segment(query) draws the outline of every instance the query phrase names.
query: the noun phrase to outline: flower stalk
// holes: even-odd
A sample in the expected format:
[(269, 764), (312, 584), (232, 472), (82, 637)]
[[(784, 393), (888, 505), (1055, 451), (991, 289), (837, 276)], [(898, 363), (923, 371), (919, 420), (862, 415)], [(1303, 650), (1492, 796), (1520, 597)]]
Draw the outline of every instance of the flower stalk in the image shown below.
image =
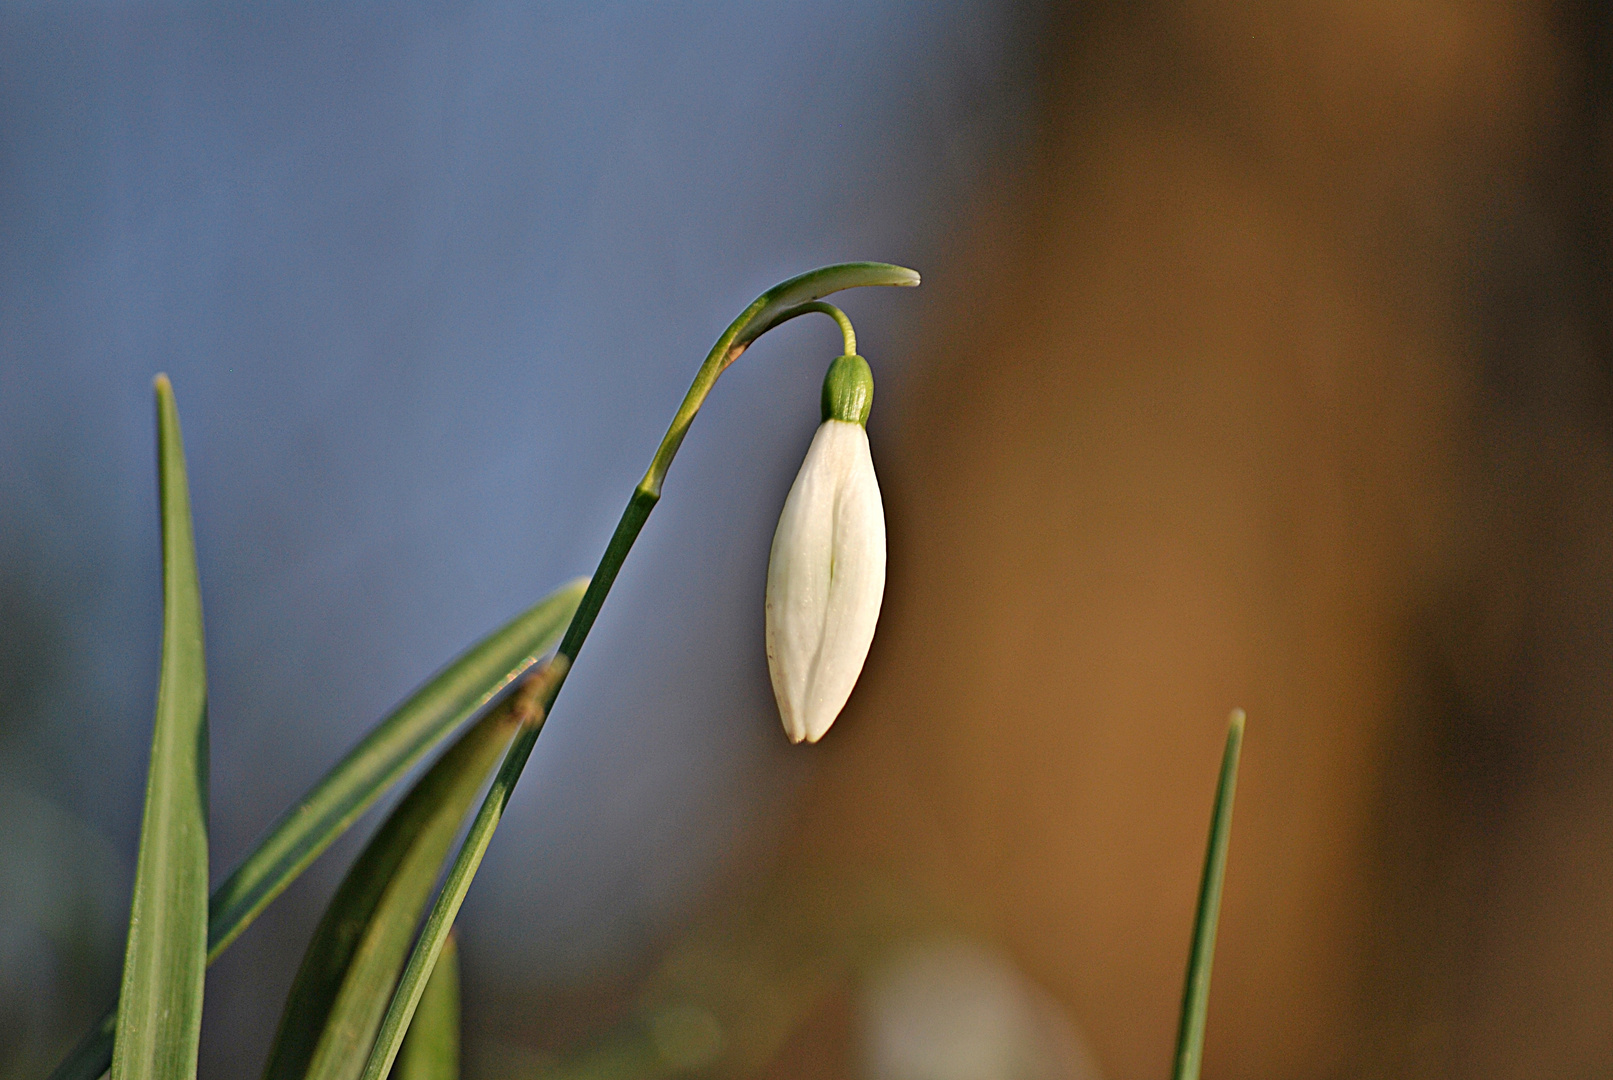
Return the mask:
[[(847, 288), (876, 285), (915, 286), (921, 281), (917, 272), (891, 264), (866, 262), (830, 265), (790, 279), (759, 295), (721, 335), (696, 374), (644, 476), (632, 494), (552, 662), (528, 674), (517, 691), (530, 718), (516, 736), (455, 860), (397, 987), (363, 1074), (363, 1080), (386, 1080), (420, 998), (506, 804), (570, 670), (626, 558), (659, 498), (666, 474), (693, 421), (720, 375), (763, 333), (799, 315), (827, 311), (820, 298)], [(837, 320), (852, 349), (856, 341), (842, 313)]]

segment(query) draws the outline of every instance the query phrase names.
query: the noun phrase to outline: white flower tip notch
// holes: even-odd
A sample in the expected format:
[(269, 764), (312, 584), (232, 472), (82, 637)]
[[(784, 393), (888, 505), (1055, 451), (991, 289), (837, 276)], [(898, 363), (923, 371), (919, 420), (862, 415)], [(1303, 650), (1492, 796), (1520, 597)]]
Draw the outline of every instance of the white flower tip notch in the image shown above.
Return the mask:
[(772, 545), (766, 588), (766, 646), (772, 683), (786, 733), (793, 742), (817, 742), (828, 730), (851, 694), (869, 651), (882, 601), (886, 572), (886, 539), (882, 503), (864, 426), (872, 405), (873, 382), (868, 363), (862, 356), (844, 355), (833, 362), (823, 384), (823, 418), (785, 502)]

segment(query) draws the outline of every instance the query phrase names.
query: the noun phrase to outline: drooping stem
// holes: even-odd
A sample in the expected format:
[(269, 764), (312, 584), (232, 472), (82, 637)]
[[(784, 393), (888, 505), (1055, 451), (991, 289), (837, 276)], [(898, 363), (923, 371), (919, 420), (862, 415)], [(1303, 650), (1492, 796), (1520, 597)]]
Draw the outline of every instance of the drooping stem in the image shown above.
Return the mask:
[(727, 328), (704, 360), (640, 483), (633, 492), (553, 660), (530, 673), (519, 687), (514, 706), (525, 710), (529, 718), (513, 742), (456, 857), (398, 985), (365, 1068), (362, 1080), (386, 1080), (425, 986), (505, 807), (545, 721), (622, 565), (659, 498), (665, 476), (694, 419), (722, 372), (754, 341), (769, 329), (800, 315), (815, 312), (830, 314), (840, 325), (847, 354), (855, 353), (855, 333), (843, 312), (819, 299), (847, 288), (876, 285), (917, 286), (920, 280), (917, 272), (889, 264), (867, 262), (831, 265), (791, 278), (762, 294)]
[(825, 314), (834, 319), (841, 330), (843, 339), (843, 355), (856, 355), (856, 336), (855, 331), (849, 319), (843, 311), (834, 305), (827, 302), (817, 301), (801, 305), (795, 310), (795, 314), (806, 314), (812, 312)]

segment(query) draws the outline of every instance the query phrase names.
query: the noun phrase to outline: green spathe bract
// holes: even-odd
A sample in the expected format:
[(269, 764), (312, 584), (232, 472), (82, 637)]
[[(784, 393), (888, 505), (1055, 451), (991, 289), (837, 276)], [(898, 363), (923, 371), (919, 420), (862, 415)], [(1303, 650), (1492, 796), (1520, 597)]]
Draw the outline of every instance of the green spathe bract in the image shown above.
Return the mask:
[(150, 762), (111, 1066), (112, 1080), (189, 1080), (196, 1072), (206, 960), (208, 859), (207, 827), (208, 775), (207, 699), (202, 614), (187, 479), (178, 415), (169, 379), (160, 375), (156, 381), (159, 496), (163, 561), (163, 632), (160, 676)]

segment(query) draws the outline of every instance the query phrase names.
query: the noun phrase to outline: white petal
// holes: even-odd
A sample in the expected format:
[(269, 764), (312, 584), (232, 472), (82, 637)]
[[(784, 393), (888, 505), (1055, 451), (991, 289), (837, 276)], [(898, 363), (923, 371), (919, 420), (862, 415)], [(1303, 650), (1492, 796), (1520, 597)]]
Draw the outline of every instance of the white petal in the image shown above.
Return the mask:
[(865, 431), (859, 424), (833, 420), (821, 424), (787, 498), (773, 541), (766, 592), (766, 638), (770, 672), (784, 727), (792, 741), (817, 741), (830, 727), (854, 688), (871, 644), (882, 599), (886, 568), (886, 545), (882, 504)]

